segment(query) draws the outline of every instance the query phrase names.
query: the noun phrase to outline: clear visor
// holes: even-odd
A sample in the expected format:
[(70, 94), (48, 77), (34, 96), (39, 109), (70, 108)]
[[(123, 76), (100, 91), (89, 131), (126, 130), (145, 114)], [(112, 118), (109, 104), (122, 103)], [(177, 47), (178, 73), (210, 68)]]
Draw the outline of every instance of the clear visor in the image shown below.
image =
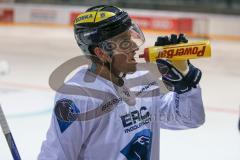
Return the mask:
[(141, 45), (145, 42), (145, 38), (140, 28), (134, 23), (133, 23), (129, 29), (115, 36), (110, 39), (106, 40), (100, 44), (101, 48), (110, 55), (114, 53), (123, 53), (128, 54), (126, 53), (132, 52), (138, 50)]

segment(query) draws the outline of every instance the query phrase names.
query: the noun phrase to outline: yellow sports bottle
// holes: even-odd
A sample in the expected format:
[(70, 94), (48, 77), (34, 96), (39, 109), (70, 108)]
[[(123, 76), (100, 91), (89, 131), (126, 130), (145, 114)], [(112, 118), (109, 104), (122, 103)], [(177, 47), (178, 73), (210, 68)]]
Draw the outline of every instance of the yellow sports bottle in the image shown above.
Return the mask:
[(140, 55), (139, 54), (139, 58), (143, 58), (148, 62), (155, 62), (157, 58), (158, 59), (162, 59), (177, 60), (183, 60), (200, 58), (204, 58), (211, 57), (211, 49), (210, 42), (207, 40), (203, 41), (200, 41), (187, 43), (183, 43), (174, 45), (158, 46), (151, 47), (147, 48), (144, 49), (144, 54)]

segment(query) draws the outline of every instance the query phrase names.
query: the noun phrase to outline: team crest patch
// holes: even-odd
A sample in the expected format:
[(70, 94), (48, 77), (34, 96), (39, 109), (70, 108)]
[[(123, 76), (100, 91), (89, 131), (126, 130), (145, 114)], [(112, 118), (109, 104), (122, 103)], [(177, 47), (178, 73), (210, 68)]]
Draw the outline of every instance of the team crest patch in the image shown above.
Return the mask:
[(151, 150), (152, 137), (152, 133), (149, 129), (145, 129), (135, 134), (135, 135), (128, 145), (123, 149), (122, 148), (121, 152), (127, 159), (128, 160), (150, 160)]
[(76, 106), (72, 100), (66, 99), (62, 99), (58, 101), (57, 101), (54, 109), (55, 115), (56, 115), (59, 126), (62, 133), (77, 119), (77, 114), (81, 113), (80, 112), (79, 110)]

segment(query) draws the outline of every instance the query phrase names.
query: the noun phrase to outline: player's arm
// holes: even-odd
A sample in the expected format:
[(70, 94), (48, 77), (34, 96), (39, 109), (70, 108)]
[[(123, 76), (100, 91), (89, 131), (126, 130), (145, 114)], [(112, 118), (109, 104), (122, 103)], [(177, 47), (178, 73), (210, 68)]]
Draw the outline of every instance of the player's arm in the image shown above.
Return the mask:
[(41, 151), (38, 158), (40, 160), (71, 160), (78, 159), (79, 154), (84, 140), (84, 133), (82, 128), (83, 128), (82, 124), (75, 119), (77, 118), (71, 115), (75, 115), (72, 113), (79, 113), (80, 110), (79, 107), (81, 105), (83, 106), (87, 104), (82, 99), (80, 103), (80, 101), (70, 97), (62, 96), (59, 97), (57, 96), (55, 104), (54, 111), (52, 118), (50, 127), (47, 133), (47, 135), (46, 139), (43, 143), (41, 149)]
[(156, 111), (154, 115), (161, 128), (170, 129), (182, 129), (195, 128), (201, 126), (205, 121), (205, 116), (202, 99), (200, 86), (196, 88), (194, 88), (187, 92), (182, 94), (179, 94), (175, 92), (168, 92), (170, 93), (163, 95), (165, 96), (156, 97)]
[[(156, 100), (157, 104), (156, 103), (157, 109), (158, 119), (162, 128), (178, 129), (182, 129), (193, 128), (197, 127), (204, 123), (205, 117), (202, 99), (201, 90), (198, 84), (201, 78), (202, 73), (199, 69), (195, 67), (188, 61), (170, 61), (159, 59), (157, 61), (158, 68), (162, 76), (162, 80), (165, 85), (171, 92), (165, 95), (161, 96)], [(155, 43), (158, 45), (164, 42), (163, 46), (164, 45), (168, 44), (187, 43), (187, 39), (185, 38), (183, 34), (180, 34), (178, 39), (176, 35), (172, 35), (170, 39), (166, 38), (157, 38), (160, 39), (161, 43)]]

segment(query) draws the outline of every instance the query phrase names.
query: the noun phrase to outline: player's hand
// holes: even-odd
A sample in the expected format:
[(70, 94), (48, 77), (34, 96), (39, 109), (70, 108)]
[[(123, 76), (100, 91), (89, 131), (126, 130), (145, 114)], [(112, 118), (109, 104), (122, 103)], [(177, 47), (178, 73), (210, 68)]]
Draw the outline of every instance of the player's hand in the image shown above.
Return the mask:
[(155, 62), (157, 62), (158, 69), (162, 75), (162, 80), (168, 90), (173, 91), (179, 94), (185, 93), (193, 88), (197, 88), (196, 87), (200, 80), (202, 74), (200, 70), (189, 63), (189, 70), (187, 74), (185, 75), (184, 75), (168, 61), (160, 59), (159, 59)]
[[(156, 60), (156, 61), (158, 68), (158, 69), (162, 75), (163, 84), (164, 83), (168, 90), (176, 92), (180, 94), (184, 93), (196, 87), (200, 80), (202, 74), (200, 70), (192, 65), (190, 62), (185, 60), (181, 61), (173, 61), (167, 60), (160, 59)], [(167, 36), (163, 37), (158, 37), (157, 41), (154, 46), (174, 45), (175, 44), (183, 43), (187, 43), (188, 41), (184, 35), (180, 34), (179, 36), (175, 35), (171, 35), (171, 36), (170, 40)]]

